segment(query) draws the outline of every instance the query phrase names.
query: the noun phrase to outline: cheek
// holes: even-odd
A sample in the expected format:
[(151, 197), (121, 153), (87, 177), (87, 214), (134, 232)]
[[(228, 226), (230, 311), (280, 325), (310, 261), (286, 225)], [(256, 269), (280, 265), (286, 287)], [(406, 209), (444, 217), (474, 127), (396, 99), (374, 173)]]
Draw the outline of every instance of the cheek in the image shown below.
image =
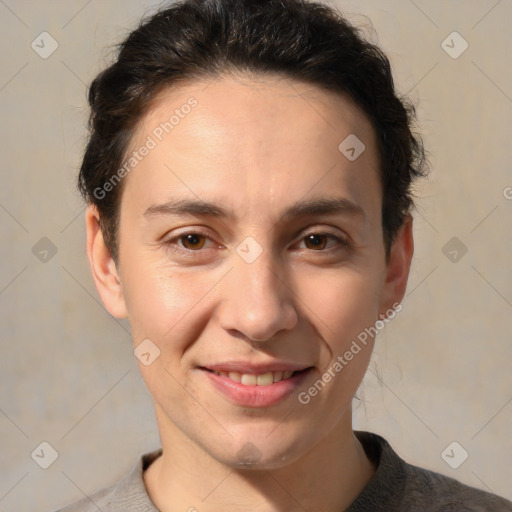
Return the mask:
[(179, 402), (182, 408), (186, 409), (188, 393), (196, 394), (193, 388), (194, 381), (188, 378), (190, 359), (187, 355), (211, 320), (214, 308), (215, 286), (222, 277), (222, 271), (202, 272), (190, 271), (151, 262), (144, 266), (141, 262), (127, 269), (130, 278), (126, 284), (125, 296), (132, 333), (133, 343), (136, 347), (148, 338), (157, 348), (158, 356), (151, 365), (146, 366), (139, 361), (138, 366), (146, 385), (157, 402), (167, 409), (171, 409)]
[(314, 320), (323, 341), (323, 354), (317, 379), (298, 394), (297, 401), (311, 417), (323, 418), (316, 427), (322, 432), (326, 431), (340, 420), (351, 406), (352, 400), (365, 375), (373, 348), (373, 341), (370, 328), (375, 325), (378, 313), (379, 275), (368, 270), (367, 272), (351, 271), (339, 271), (326, 280), (310, 278), (310, 283), (302, 289), (308, 304), (315, 313)]
[(335, 351), (342, 350), (345, 344), (366, 328), (374, 324), (377, 319), (378, 313), (380, 289), (380, 283), (378, 275), (370, 270), (343, 269), (337, 271), (312, 274), (305, 278), (301, 288), (301, 295), (309, 309), (315, 312), (317, 318), (315, 322), (319, 327), (324, 339), (330, 341), (331, 348)]
[(153, 337), (159, 345), (165, 340), (179, 338), (176, 334), (181, 328), (199, 300), (212, 285), (207, 273), (203, 273), (200, 279), (197, 274), (188, 273), (169, 267), (162, 267), (149, 264), (145, 266), (141, 265), (127, 265), (126, 274), (129, 278), (123, 283), (123, 288), (134, 339), (136, 343), (147, 337)]
[[(125, 294), (134, 346), (148, 339), (156, 346), (158, 355), (151, 364), (146, 366), (142, 361), (138, 362), (139, 369), (148, 389), (157, 403), (164, 409), (186, 417), (191, 406), (189, 393), (196, 395), (191, 383), (186, 377), (187, 368), (182, 367), (185, 360), (182, 356), (200, 335), (210, 315), (208, 307), (208, 292), (218, 280), (206, 272), (191, 274), (177, 269), (149, 263), (144, 266), (140, 261), (138, 265), (126, 266), (127, 274), (131, 277), (126, 281)], [(180, 404), (178, 413), (175, 404)]]

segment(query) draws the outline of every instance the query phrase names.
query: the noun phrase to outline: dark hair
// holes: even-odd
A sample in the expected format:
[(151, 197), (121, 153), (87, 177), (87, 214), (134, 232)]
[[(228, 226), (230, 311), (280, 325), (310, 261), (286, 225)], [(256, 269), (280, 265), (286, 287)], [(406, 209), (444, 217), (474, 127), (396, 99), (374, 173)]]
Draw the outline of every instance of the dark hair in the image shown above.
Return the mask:
[(107, 195), (104, 186), (122, 166), (135, 127), (160, 92), (168, 87), (196, 79), (213, 78), (229, 72), (240, 72), (260, 76), (273, 74), (306, 82), (348, 97), (366, 113), (373, 125), (377, 136), (383, 194), (382, 218), (386, 256), (405, 215), (413, 205), (411, 186), (413, 179), (427, 174), (427, 164), (421, 138), (412, 132), (415, 115), (414, 107), (407, 99), (397, 97), (388, 59), (377, 46), (365, 40), (358, 30), (333, 9), (324, 4), (302, 0), (186, 0), (178, 2), (143, 21), (119, 46), (117, 60), (95, 78), (90, 87), (88, 97), (91, 109), (89, 124), (90, 134), (78, 180), (78, 188), (85, 200), (97, 206), (104, 239), (116, 262), (118, 255), (117, 241), (119, 210), (122, 185), (110, 187)]

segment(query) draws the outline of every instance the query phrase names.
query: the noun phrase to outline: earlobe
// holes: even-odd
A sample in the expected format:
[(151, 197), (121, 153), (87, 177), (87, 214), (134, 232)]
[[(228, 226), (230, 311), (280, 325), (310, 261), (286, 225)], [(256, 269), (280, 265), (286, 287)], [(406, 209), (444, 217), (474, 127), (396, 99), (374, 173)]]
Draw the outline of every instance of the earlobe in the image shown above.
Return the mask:
[(117, 318), (127, 318), (127, 311), (120, 278), (118, 270), (109, 249), (105, 244), (103, 234), (101, 230), (99, 214), (95, 205), (89, 205), (86, 210), (86, 218), (87, 254), (95, 284), (102, 301), (109, 313)]
[(402, 224), (392, 244), (381, 296), (379, 316), (394, 308), (393, 304), (400, 303), (404, 297), (407, 285), (411, 263), (414, 251), (413, 230), (413, 219), (410, 214), (406, 214)]

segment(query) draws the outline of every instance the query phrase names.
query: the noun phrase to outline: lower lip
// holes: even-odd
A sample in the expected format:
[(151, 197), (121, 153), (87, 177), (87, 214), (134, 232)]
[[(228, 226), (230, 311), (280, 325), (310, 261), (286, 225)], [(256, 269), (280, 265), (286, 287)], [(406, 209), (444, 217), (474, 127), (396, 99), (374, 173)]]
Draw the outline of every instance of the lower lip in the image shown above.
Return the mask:
[(312, 368), (309, 368), (288, 378), (267, 386), (247, 385), (231, 380), (227, 377), (221, 376), (207, 370), (202, 370), (217, 389), (234, 404), (243, 407), (269, 407), (278, 403), (292, 394), (309, 374)]

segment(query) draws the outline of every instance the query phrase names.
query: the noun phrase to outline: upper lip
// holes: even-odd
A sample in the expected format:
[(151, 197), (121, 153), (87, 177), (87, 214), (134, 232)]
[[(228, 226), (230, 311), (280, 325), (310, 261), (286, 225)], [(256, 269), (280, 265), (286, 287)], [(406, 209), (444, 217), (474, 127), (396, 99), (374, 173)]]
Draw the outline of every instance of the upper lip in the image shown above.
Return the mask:
[(222, 371), (229, 372), (238, 372), (244, 374), (263, 374), (268, 372), (285, 371), (300, 371), (310, 367), (311, 365), (296, 363), (281, 362), (277, 361), (266, 363), (258, 363), (243, 361), (228, 361), (230, 362), (225, 362), (202, 366), (202, 368), (218, 372)]

